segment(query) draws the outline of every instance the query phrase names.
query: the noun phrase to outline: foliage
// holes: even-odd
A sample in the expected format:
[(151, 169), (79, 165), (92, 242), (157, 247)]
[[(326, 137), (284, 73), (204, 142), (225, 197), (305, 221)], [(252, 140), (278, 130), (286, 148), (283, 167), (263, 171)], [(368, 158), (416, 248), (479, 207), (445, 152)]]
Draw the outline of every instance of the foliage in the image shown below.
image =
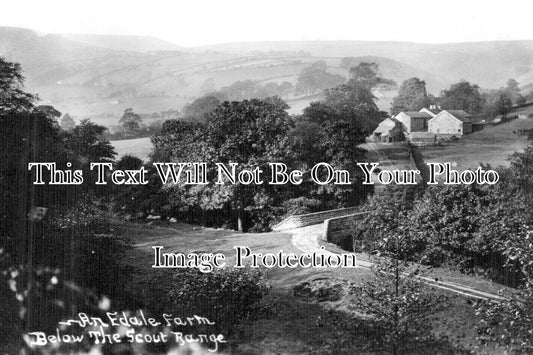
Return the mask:
[[(269, 162), (283, 162), (291, 169), (298, 168), (306, 171), (319, 162), (328, 162), (336, 168), (357, 171), (356, 163), (364, 159), (364, 151), (357, 146), (364, 142), (366, 136), (378, 123), (385, 113), (378, 111), (372, 89), (393, 84), (376, 73), (378, 67), (371, 63), (362, 63), (351, 70), (352, 76), (348, 83), (326, 91), (324, 100), (311, 104), (300, 117), (292, 118), (287, 114), (288, 105), (277, 96), (264, 98), (220, 103), (204, 115), (206, 122), (188, 122), (180, 120), (171, 120), (164, 123), (160, 133), (152, 137), (154, 148), (152, 162), (198, 162), (237, 163), (240, 169), (260, 169), (264, 172), (269, 171)], [(269, 184), (247, 185), (236, 184), (191, 186), (162, 186), (161, 193), (153, 196), (157, 199), (166, 195), (166, 201), (155, 208), (160, 214), (171, 216), (195, 216), (205, 223), (216, 213), (218, 221), (233, 226), (236, 218), (237, 229), (266, 230), (292, 208), (286, 201), (308, 195), (311, 209), (344, 207), (356, 204), (363, 199), (370, 190), (360, 184), (361, 177), (355, 172), (352, 184), (341, 186), (337, 185), (319, 186), (306, 180), (300, 186), (274, 186)], [(237, 96), (245, 97), (254, 93), (254, 84), (242, 82), (232, 87), (241, 91)], [(207, 177), (212, 183), (216, 177), (216, 171), (212, 165), (208, 165)], [(325, 70), (324, 63), (318, 63), (313, 68)], [(216, 100), (208, 99), (213, 105)]]
[(318, 211), (321, 205), (321, 201), (317, 199), (301, 196), (293, 199), (289, 199), (283, 203), (284, 210), (286, 211), (286, 216), (304, 214), (316, 212)]
[(64, 130), (68, 131), (72, 129), (76, 126), (75, 122), (71, 116), (67, 113), (65, 114), (64, 114), (60, 121), (60, 127)]
[(511, 100), (511, 104), (513, 105), (517, 105), (525, 103), (525, 98), (521, 95), (521, 91), (519, 87), (519, 83), (514, 79), (513, 80), (512, 78), (507, 81), (506, 86), (503, 90), (507, 97)]
[(197, 99), (192, 102), (187, 104), (183, 109), (183, 113), (184, 119), (188, 120), (197, 121), (205, 121), (207, 115), (217, 107), (221, 102), (217, 97), (211, 96), (204, 96)]
[(113, 147), (103, 136), (107, 129), (106, 127), (94, 123), (86, 119), (80, 121), (80, 123), (69, 132), (65, 134), (65, 139), (66, 149), (84, 166), (85, 166), (92, 162), (112, 162), (116, 154)]
[(340, 75), (326, 72), (327, 66), (325, 61), (318, 61), (303, 69), (298, 77), (296, 85), (296, 93), (299, 93), (307, 95), (315, 94), (321, 92), (326, 89), (334, 87), (344, 83), (345, 79)]
[(471, 114), (476, 114), (480, 113), (484, 105), (484, 101), (479, 89), (479, 86), (463, 80), (450, 86), (450, 88), (442, 91), (439, 100), (443, 109), (464, 110)]
[(238, 81), (226, 87), (221, 88), (219, 92), (206, 94), (209, 96), (215, 97), (220, 100), (237, 100), (237, 101), (250, 99), (254, 98), (259, 99), (265, 99), (272, 96), (288, 97), (293, 90), (293, 85), (289, 82), (285, 81), (280, 83), (270, 82), (263, 84), (259, 82), (250, 80), (246, 80), (242, 81)]
[(136, 131), (134, 130), (139, 129), (141, 124), (142, 120), (139, 114), (135, 113), (132, 108), (127, 108), (120, 119), (119, 122), (127, 132)]
[[(348, 249), (356, 248), (355, 251), (365, 251), (374, 253), (382, 247), (381, 236), (393, 233), (399, 229), (404, 228), (409, 224), (409, 217), (412, 212), (415, 202), (421, 193), (420, 188), (416, 185), (412, 187), (404, 186), (389, 185), (382, 193), (373, 195), (363, 207), (362, 205), (362, 210), (367, 211), (362, 222), (353, 226), (353, 246)], [(411, 253), (415, 246), (411, 244), (410, 251)]]
[(168, 294), (165, 301), (170, 312), (176, 314), (195, 314), (207, 318), (216, 323), (211, 328), (228, 336), (233, 333), (237, 325), (252, 316), (256, 313), (261, 300), (270, 290), (260, 273), (236, 270), (229, 271), (219, 270), (209, 273), (202, 273), (196, 269), (183, 269), (175, 273), (172, 279), (173, 288)]
[(390, 114), (395, 115), (403, 111), (418, 111), (423, 108), (429, 106), (432, 102), (426, 91), (426, 82), (416, 77), (413, 77), (403, 82), (399, 89), (398, 95), (393, 100)]
[(11, 112), (28, 112), (32, 110), (35, 102), (38, 98), (34, 95), (28, 93), (23, 90), (24, 77), (23, 76), (20, 64), (6, 61), (3, 57), (0, 57), (0, 113)]
[[(152, 137), (151, 140), (154, 147), (152, 157), (152, 161), (157, 162), (184, 161), (202, 161), (201, 157), (201, 153), (203, 146), (204, 133), (206, 129), (205, 124), (185, 121), (181, 120), (167, 120), (163, 125), (160, 133)], [(199, 151), (200, 155), (194, 155)]]
[(429, 346), (439, 342), (432, 333), (431, 317), (438, 311), (445, 308), (447, 300), (443, 295), (436, 294), (416, 278), (420, 270), (409, 271), (409, 264), (400, 258), (406, 254), (406, 240), (399, 235), (393, 235), (385, 233), (381, 243), (393, 245), (384, 249), (389, 251), (381, 254), (375, 261), (373, 268), (373, 278), (360, 286), (355, 286), (352, 291), (357, 296), (354, 308), (359, 312), (370, 317), (370, 321), (381, 335), (375, 341), (371, 350), (395, 354), (409, 354), (423, 346)]
[(490, 186), (470, 185), (439, 185), (426, 188), (423, 193), (401, 187), (387, 189), (388, 193), (372, 198), (362, 209), (368, 211), (363, 223), (353, 233), (359, 239), (358, 244), (365, 251), (374, 252), (379, 246), (379, 240), (376, 236), (401, 228), (404, 236), (410, 240), (408, 256), (412, 260), (435, 266), (445, 266), (458, 269), (468, 273), (481, 273), (495, 280), (511, 285), (517, 285), (523, 281), (523, 272), (519, 268), (524, 259), (514, 252), (532, 225), (531, 206), (530, 174), (529, 176), (531, 149), (525, 153), (515, 155), (511, 168), (499, 170), (500, 180), (497, 185)]
[(369, 62), (362, 62), (355, 66), (350, 68), (350, 77), (347, 84), (349, 86), (360, 86), (368, 90), (379, 89), (385, 90), (390, 89), (396, 87), (396, 83), (392, 80), (384, 78), (380, 75), (379, 69), (379, 65), (377, 63)]
[[(86, 121), (71, 131), (62, 131), (55, 119), (60, 115), (52, 106), (40, 106), (33, 109), (34, 96), (22, 92), (22, 77), (19, 64), (5, 62), (2, 58), (0, 62), (0, 76), (2, 84), (0, 119), (0, 181), (5, 187), (0, 194), (0, 299), (2, 306), (2, 323), (11, 325), (11, 332), (0, 326), (0, 348), (10, 343), (17, 348), (23, 331), (38, 329), (50, 331), (59, 318), (80, 310), (88, 310), (96, 304), (91, 290), (97, 293), (120, 292), (120, 285), (125, 281), (123, 270), (118, 261), (126, 246), (110, 223), (110, 218), (102, 207), (95, 204), (96, 198), (92, 196), (82, 199), (89, 192), (76, 185), (33, 185), (34, 173), (28, 169), (28, 162), (55, 162), (60, 169), (68, 167), (67, 163), (72, 163), (72, 169), (80, 168), (92, 161), (113, 161), (114, 152), (109, 143), (99, 139), (105, 128)], [(1, 350), (14, 353), (13, 347)], [(5, 307), (11, 307), (9, 312), (4, 312)]]
[(481, 316), (481, 323), (478, 329), (478, 341), (483, 346), (498, 344), (505, 347), (507, 351), (518, 353), (531, 353), (533, 349), (533, 219), (531, 213), (531, 204), (533, 189), (533, 183), (531, 171), (533, 167), (533, 148), (529, 147), (523, 152), (514, 154), (511, 158), (512, 169), (510, 171), (511, 177), (515, 181), (513, 193), (520, 195), (521, 201), (512, 200), (500, 208), (507, 210), (507, 217), (503, 222), (501, 227), (493, 233), (505, 233), (501, 248), (508, 264), (515, 265), (523, 275), (524, 281), (518, 292), (508, 295), (506, 300), (499, 302), (482, 302), (477, 305), (477, 314)]
[(392, 85), (392, 81), (382, 78), (379, 73), (377, 65), (363, 62), (350, 70), (351, 76), (347, 83), (325, 91), (323, 101), (314, 102), (304, 109), (303, 114), (295, 119), (295, 127), (291, 132), (291, 138), (296, 159), (305, 166), (309, 168), (319, 162), (327, 162), (339, 169), (345, 169), (351, 172), (352, 184), (345, 186), (321, 186), (313, 191), (313, 197), (330, 203), (324, 205), (330, 208), (350, 206), (359, 203), (370, 190), (360, 184), (361, 177), (355, 163), (364, 161), (364, 152), (359, 146), (378, 124), (385, 113), (378, 110), (372, 90), (383, 86)]

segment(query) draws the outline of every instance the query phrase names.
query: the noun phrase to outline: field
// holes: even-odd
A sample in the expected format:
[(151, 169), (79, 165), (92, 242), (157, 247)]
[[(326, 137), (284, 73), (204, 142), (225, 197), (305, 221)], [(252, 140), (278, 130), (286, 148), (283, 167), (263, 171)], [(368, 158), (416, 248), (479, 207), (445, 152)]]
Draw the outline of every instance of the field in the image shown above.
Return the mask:
[[(237, 334), (238, 349), (231, 352), (239, 354), (298, 354), (305, 353), (322, 354), (361, 353), (360, 345), (365, 341), (364, 327), (354, 325), (349, 311), (356, 295), (346, 293), (348, 283), (359, 284), (368, 278), (371, 272), (366, 269), (302, 269), (275, 268), (263, 269), (265, 278), (273, 288), (266, 301), (271, 307), (267, 313), (247, 322)], [(133, 293), (148, 287), (153, 279), (162, 280), (159, 286), (162, 290), (168, 290), (173, 286), (166, 281), (173, 271), (169, 269), (154, 269), (147, 267), (153, 263), (152, 245), (163, 246), (165, 252), (210, 252), (225, 253), (229, 265), (233, 265), (234, 245), (248, 246), (254, 252), (264, 253), (273, 252), (302, 253), (292, 244), (290, 232), (253, 234), (162, 222), (151, 225), (141, 224), (130, 224), (126, 226), (126, 235), (135, 247), (128, 252), (125, 259), (133, 274), (133, 280), (124, 292)], [(435, 315), (436, 332), (447, 332), (450, 341), (470, 349), (475, 347), (475, 318), (471, 299), (449, 294), (451, 307)], [(341, 338), (350, 348), (338, 348)], [(154, 300), (147, 299), (145, 304), (152, 304)], [(468, 277), (460, 280), (468, 283)], [(334, 251), (340, 251), (328, 245)]]
[(489, 127), (462, 138), (458, 142), (446, 143), (440, 146), (426, 147), (420, 147), (425, 163), (432, 162), (457, 162), (457, 169), (474, 169), (480, 166), (480, 164), (488, 164), (493, 167), (509, 165), (508, 157), (515, 152), (523, 150), (528, 144), (526, 137), (515, 134), (519, 130), (533, 128), (533, 119), (523, 120), (516, 120)]
[(145, 137), (147, 138), (142, 138), (122, 140), (112, 141), (110, 142), (114, 147), (117, 153), (117, 161), (121, 157), (127, 154), (135, 156), (141, 159), (146, 162), (149, 160), (149, 155), (152, 149), (152, 144), (149, 137)]

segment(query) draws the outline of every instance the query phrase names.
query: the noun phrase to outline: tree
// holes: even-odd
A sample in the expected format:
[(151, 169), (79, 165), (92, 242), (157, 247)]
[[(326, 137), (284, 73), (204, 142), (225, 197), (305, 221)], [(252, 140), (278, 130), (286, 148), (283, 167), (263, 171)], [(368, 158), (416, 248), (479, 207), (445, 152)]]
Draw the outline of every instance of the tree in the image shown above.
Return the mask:
[(257, 93), (259, 86), (257, 82), (250, 80), (244, 80), (242, 81), (238, 81), (230, 85), (231, 86), (223, 87), (220, 91), (223, 96), (230, 100), (243, 100), (257, 97), (256, 93)]
[(89, 163), (96, 162), (112, 162), (116, 154), (113, 146), (107, 140), (103, 139), (103, 135), (107, 129), (106, 127), (93, 123), (87, 119), (84, 119), (66, 135), (66, 146), (70, 153), (84, 166), (88, 166)]
[(123, 128), (124, 128), (126, 132), (132, 132), (138, 130), (140, 127), (139, 123), (137, 121), (131, 120), (129, 121), (125, 121), (123, 124)]
[[(498, 344), (507, 348), (510, 353), (531, 353), (533, 349), (533, 218), (531, 212), (533, 205), (533, 147), (528, 147), (522, 152), (514, 153), (511, 157), (511, 166), (506, 172), (504, 185), (499, 188), (508, 194), (501, 197), (501, 212), (500, 222), (493, 223), (487, 229), (498, 229), (494, 232), (504, 236), (500, 245), (500, 249), (505, 257), (507, 264), (520, 272), (522, 277), (521, 281), (522, 285), (517, 292), (505, 295), (507, 299), (497, 303), (482, 302), (477, 305), (477, 313), (482, 317), (478, 331), (478, 341), (483, 345)], [(496, 216), (486, 216), (489, 220)]]
[[(269, 162), (287, 161), (285, 158), (289, 152), (287, 142), (290, 120), (282, 100), (261, 100), (253, 99), (240, 102), (224, 102), (208, 115), (205, 138), (208, 160), (224, 163), (237, 162), (240, 168), (247, 168), (252, 169), (258, 167), (267, 172)], [(238, 230), (243, 231), (246, 227), (244, 223), (244, 214), (246, 206), (253, 207), (256, 201), (260, 201), (262, 196), (269, 196), (270, 185), (244, 186), (237, 184), (214, 189), (210, 193), (222, 198), (219, 202), (231, 205), (238, 215)]]
[(188, 120), (199, 121), (205, 121), (206, 115), (215, 109), (221, 102), (217, 97), (211, 96), (203, 96), (184, 106), (183, 110), (183, 114), (184, 118)]
[(39, 105), (34, 108), (34, 111), (42, 114), (55, 120), (57, 120), (60, 116), (61, 118), (61, 112), (60, 112), (52, 106), (50, 105)]
[(142, 121), (142, 120), (139, 114), (135, 113), (132, 108), (127, 108), (124, 112), (120, 120), (119, 121), (120, 125), (121, 123), (126, 130), (127, 131), (132, 131), (139, 128)]
[(71, 116), (67, 113), (65, 114), (64, 114), (60, 122), (60, 127), (64, 130), (68, 131), (72, 129), (76, 126), (75, 122)]
[(507, 81), (506, 86), (504, 89), (504, 91), (510, 99), (513, 105), (514, 104), (520, 104), (524, 99), (522, 95), (521, 96), (521, 91), (519, 87), (519, 83), (514, 79), (513, 80), (512, 78)]
[[(357, 172), (351, 175), (353, 179), (352, 184), (348, 186), (323, 186), (313, 193), (322, 195), (324, 202), (329, 201), (325, 206), (332, 208), (353, 205), (361, 201), (371, 191), (360, 184), (361, 177), (355, 163), (364, 161), (364, 151), (358, 146), (365, 141), (365, 137), (376, 127), (385, 113), (381, 112), (376, 105), (376, 98), (372, 92), (375, 88), (386, 85), (391, 85), (391, 81), (382, 77), (377, 71), (378, 67), (372, 63), (362, 63), (351, 71), (352, 76), (347, 83), (324, 91), (324, 100), (311, 103), (297, 119), (295, 125), (296, 129), (292, 131), (292, 137), (294, 144), (294, 151), (298, 156), (299, 160), (309, 166), (322, 161), (326, 161), (337, 168)], [(309, 128), (308, 133), (301, 128)]]
[[(382, 244), (392, 244), (388, 246), (383, 246), (384, 252), (379, 253), (373, 264), (373, 278), (362, 285), (354, 287), (353, 294), (357, 296), (354, 309), (371, 317), (370, 321), (379, 332), (378, 337), (374, 342), (374, 351), (378, 350), (393, 354), (413, 353), (416, 349), (429, 346), (434, 349), (439, 342), (432, 334), (431, 318), (437, 312), (445, 308), (447, 300), (443, 295), (436, 294), (416, 278), (420, 271), (418, 267), (410, 271), (408, 263), (402, 258), (405, 253), (406, 243), (401, 234), (394, 234), (383, 237)], [(402, 233), (398, 229), (397, 233)]]
[(343, 117), (343, 120), (349, 121), (357, 130), (357, 135), (362, 134), (366, 136), (376, 128), (380, 121), (387, 114), (378, 110), (376, 103), (377, 99), (372, 90), (383, 88), (389, 88), (395, 84), (394, 81), (382, 77), (379, 72), (379, 66), (374, 63), (362, 62), (357, 66), (350, 69), (350, 77), (347, 83), (325, 91), (324, 103), (333, 108)]
[(357, 66), (350, 68), (350, 78), (347, 84), (349, 86), (360, 86), (368, 90), (381, 89), (389, 89), (393, 88), (397, 85), (393, 80), (387, 79), (382, 77), (379, 71), (379, 65), (375, 63), (371, 62), (361, 62)]
[(160, 132), (154, 136), (151, 137), (151, 141), (154, 146), (152, 157), (152, 161), (159, 162), (202, 161), (204, 157), (204, 144), (206, 127), (205, 123), (184, 121), (183, 120), (168, 120), (164, 122)]
[(6, 61), (3, 57), (0, 57), (0, 112), (28, 112), (32, 110), (35, 102), (38, 98), (37, 96), (27, 93), (23, 89), (24, 78), (20, 64)]
[[(288, 106), (280, 99), (275, 97), (262, 100), (255, 99), (220, 103), (214, 110), (207, 114), (205, 123), (191, 122), (175, 120), (165, 122), (160, 133), (152, 138), (154, 146), (153, 161), (187, 161), (227, 163), (239, 163), (238, 169), (253, 169), (257, 167), (267, 172), (269, 162), (283, 162), (290, 164), (291, 151), (287, 138), (291, 122), (286, 110)], [(273, 210), (283, 199), (277, 188), (266, 184), (244, 186), (238, 183), (234, 185), (226, 181), (225, 185), (215, 185), (216, 173), (213, 165), (209, 165), (208, 176), (211, 184), (200, 186), (163, 186), (167, 200), (166, 207), (170, 213), (185, 212), (195, 212), (203, 218), (210, 213), (216, 214), (218, 220), (230, 221), (230, 225), (236, 225), (240, 231), (252, 226), (258, 229), (267, 229), (275, 216)]]
[(398, 95), (393, 100), (390, 114), (395, 115), (403, 111), (418, 111), (421, 109), (430, 105), (431, 101), (427, 94), (425, 81), (421, 80), (417, 77), (413, 77), (403, 82), (399, 89)]
[(318, 61), (303, 69), (302, 70), (297, 80), (296, 87), (296, 92), (308, 95), (317, 93), (329, 88), (331, 88), (343, 83), (346, 80), (341, 76), (337, 74), (331, 74), (326, 71), (327, 66), (325, 61)]
[(479, 86), (463, 80), (458, 83), (451, 85), (449, 89), (442, 91), (440, 97), (441, 106), (445, 109), (458, 110), (464, 110), (471, 114), (477, 114), (481, 112), (484, 102), (483, 98), (479, 90)]
[(510, 112), (512, 108), (513, 102), (510, 96), (504, 92), (498, 96), (498, 97), (495, 103), (495, 108), (497, 113), (503, 115), (505, 115)]

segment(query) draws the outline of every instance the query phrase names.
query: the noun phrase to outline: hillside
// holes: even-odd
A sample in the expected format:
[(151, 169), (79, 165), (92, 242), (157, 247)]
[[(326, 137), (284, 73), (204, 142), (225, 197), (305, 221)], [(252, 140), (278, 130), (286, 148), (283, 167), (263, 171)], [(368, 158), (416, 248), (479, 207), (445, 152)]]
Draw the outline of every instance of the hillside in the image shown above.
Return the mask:
[(522, 120), (517, 119), (504, 123), (488, 127), (483, 130), (461, 138), (458, 142), (448, 143), (441, 146), (427, 147), (420, 148), (426, 163), (431, 162), (457, 162), (457, 169), (474, 169), (480, 166), (480, 164), (489, 164), (493, 167), (509, 165), (509, 156), (516, 152), (522, 151), (528, 144), (526, 137), (517, 135), (517, 131), (525, 129), (533, 129), (533, 119)]
[[(289, 81), (294, 84), (301, 70), (315, 61), (325, 60), (330, 72), (348, 76), (348, 70), (339, 67), (341, 58), (348, 56), (357, 57), (359, 61), (370, 61), (378, 63), (383, 76), (394, 80), (399, 84), (408, 77), (416, 76), (426, 81), (430, 92), (434, 94), (463, 78), (486, 88), (499, 88), (512, 76), (527, 88), (533, 85), (533, 41), (442, 44), (422, 44), (402, 42), (327, 41), (234, 43), (192, 48), (185, 48), (150, 37), (95, 35), (41, 35), (27, 29), (0, 27), (0, 55), (22, 64), (27, 80), (27, 91), (38, 93), (44, 104), (51, 104), (64, 113), (68, 112), (77, 119), (88, 117), (100, 123), (115, 125), (124, 109), (131, 107), (142, 114), (180, 108), (185, 104), (206, 93), (243, 80), (251, 80), (261, 83)], [(299, 113), (312, 100), (289, 95), (286, 99), (292, 107), (291, 113)], [(388, 111), (395, 91), (377, 93), (380, 108)]]
[[(429, 44), (405, 42), (347, 41), (303, 41), (301, 42), (271, 42), (233, 43), (202, 47), (199, 49), (220, 50), (236, 53), (245, 53), (255, 51), (290, 51), (298, 50), (306, 52), (313, 56), (326, 55), (334, 57), (357, 56), (376, 56), (389, 58), (409, 65), (439, 76), (449, 84), (462, 78), (476, 83), (482, 87), (491, 88), (498, 88), (504, 85), (505, 81), (511, 77), (517, 80), (524, 86), (533, 82), (533, 41), (510, 41), (474, 42), (439, 44)], [(433, 91), (432, 84), (428, 82), (430, 91)]]
[(61, 36), (66, 39), (77, 42), (83, 43), (90, 46), (105, 48), (114, 50), (138, 52), (169, 51), (183, 51), (184, 48), (169, 42), (161, 40), (155, 37), (126, 35), (120, 36), (93, 34), (62, 34)]

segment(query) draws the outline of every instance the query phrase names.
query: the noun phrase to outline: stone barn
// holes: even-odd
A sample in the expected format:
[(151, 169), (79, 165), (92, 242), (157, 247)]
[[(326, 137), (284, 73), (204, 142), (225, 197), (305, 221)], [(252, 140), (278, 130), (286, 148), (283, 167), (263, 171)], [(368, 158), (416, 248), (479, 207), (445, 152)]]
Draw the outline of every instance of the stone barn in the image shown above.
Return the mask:
[(394, 118), (402, 124), (402, 128), (404, 132), (408, 134), (412, 132), (423, 132), (427, 131), (428, 126), (428, 122), (433, 116), (425, 112), (411, 111), (398, 113)]
[(460, 137), (464, 135), (472, 133), (472, 116), (463, 110), (444, 110), (428, 121), (428, 132), (436, 134), (439, 137), (451, 137), (453, 136)]

